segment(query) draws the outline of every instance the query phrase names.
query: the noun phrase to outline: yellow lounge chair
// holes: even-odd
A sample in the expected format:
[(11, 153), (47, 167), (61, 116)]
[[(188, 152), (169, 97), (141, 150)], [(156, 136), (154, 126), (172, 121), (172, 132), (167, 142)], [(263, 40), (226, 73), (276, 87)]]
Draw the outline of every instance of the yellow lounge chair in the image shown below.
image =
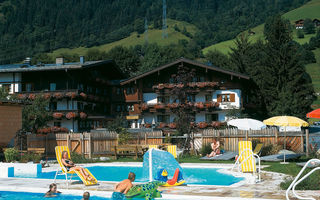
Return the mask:
[(261, 153), (263, 147), (263, 143), (258, 143), (253, 151), (253, 153), (259, 155), (260, 157)]
[[(246, 172), (253, 173), (254, 177), (256, 172), (258, 173), (259, 182), (261, 180), (260, 173), (260, 157), (256, 154), (253, 153), (252, 149), (252, 145), (251, 141), (240, 141), (239, 144), (239, 155), (237, 159), (235, 164), (232, 169), (236, 166), (238, 167), (238, 170), (239, 172), (241, 167), (241, 171), (245, 173)], [(257, 171), (256, 162), (256, 157), (258, 160), (258, 165), (259, 163), (258, 171)]]
[[(93, 179), (94, 180), (86, 180), (79, 171), (73, 171), (75, 170), (67, 171), (67, 170), (65, 166), (63, 165), (61, 156), (63, 151), (67, 151), (69, 160), (70, 158), (70, 152), (68, 147), (66, 146), (56, 146), (55, 148), (56, 158), (59, 164), (60, 168), (60, 169), (57, 170), (55, 177), (54, 182), (56, 182), (56, 177), (59, 175), (64, 175), (66, 180), (67, 188), (68, 186), (68, 182), (71, 181), (74, 174), (77, 174), (82, 181), (86, 186), (93, 185), (97, 184), (98, 181), (97, 180), (88, 169), (85, 169), (90, 175)], [(67, 179), (69, 178), (69, 180)], [(69, 177), (68, 176), (69, 174)]]
[(167, 147), (167, 151), (173, 155), (175, 159), (176, 157), (177, 159), (177, 146), (175, 145), (168, 145)]

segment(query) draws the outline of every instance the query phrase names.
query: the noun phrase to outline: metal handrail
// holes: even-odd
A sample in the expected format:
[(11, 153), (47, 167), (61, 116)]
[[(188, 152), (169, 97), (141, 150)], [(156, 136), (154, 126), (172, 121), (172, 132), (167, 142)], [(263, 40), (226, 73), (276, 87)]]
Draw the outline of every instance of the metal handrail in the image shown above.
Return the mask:
[(292, 191), (295, 197), (299, 199), (308, 200), (315, 200), (315, 198), (311, 197), (302, 197), (297, 194), (295, 190), (295, 187), (305, 179), (311, 175), (314, 171), (320, 170), (320, 167), (317, 167), (312, 170), (300, 179), (299, 179), (301, 175), (305, 170), (307, 167), (309, 163), (314, 162), (320, 162), (320, 160), (318, 159), (312, 159), (308, 161), (300, 171), (299, 173), (290, 185), (286, 191), (286, 199), (289, 200), (290, 200), (289, 196), (289, 192), (292, 188)]
[[(261, 167), (260, 162), (261, 164), (260, 157), (258, 155), (253, 153), (252, 149), (246, 148), (248, 149), (244, 149), (240, 154), (237, 159), (235, 164), (234, 165), (231, 170), (233, 170), (236, 165), (238, 166), (238, 172), (240, 172), (240, 168), (241, 164), (248, 160), (248, 159), (252, 157), (255, 161), (255, 157), (257, 157), (258, 161), (258, 169), (257, 167), (258, 179), (259, 179), (258, 182), (261, 182)], [(240, 163), (239, 162), (239, 161), (242, 156), (244, 152), (247, 152), (245, 151), (249, 151), (250, 155)], [(255, 171), (253, 171), (253, 176), (255, 176)]]

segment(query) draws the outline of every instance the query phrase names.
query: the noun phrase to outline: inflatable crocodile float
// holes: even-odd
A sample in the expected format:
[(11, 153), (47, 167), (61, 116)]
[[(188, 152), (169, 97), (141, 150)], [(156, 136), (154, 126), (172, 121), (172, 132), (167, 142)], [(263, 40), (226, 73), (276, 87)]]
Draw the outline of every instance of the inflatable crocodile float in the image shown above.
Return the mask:
[(131, 188), (125, 196), (129, 199), (134, 198), (145, 198), (145, 200), (152, 200), (153, 198), (157, 198), (161, 197), (161, 193), (157, 190), (158, 186), (161, 186), (167, 183), (163, 182), (157, 181), (154, 181), (144, 184), (137, 185)]

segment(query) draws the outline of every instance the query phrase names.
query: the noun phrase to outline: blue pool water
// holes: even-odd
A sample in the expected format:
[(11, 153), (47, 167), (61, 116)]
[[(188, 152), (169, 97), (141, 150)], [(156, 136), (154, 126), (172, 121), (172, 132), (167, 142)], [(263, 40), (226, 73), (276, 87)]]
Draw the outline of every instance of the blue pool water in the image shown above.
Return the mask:
[[(183, 168), (183, 176), (187, 184), (212, 185), (221, 185), (226, 186), (231, 185), (240, 181), (244, 178), (236, 177), (230, 175), (217, 172), (218, 169), (214, 168)], [(100, 181), (113, 181), (117, 182), (127, 178), (129, 172), (134, 172), (136, 175), (136, 182), (143, 182), (148, 181), (147, 178), (143, 178), (143, 168), (141, 167), (109, 166), (93, 166), (88, 168), (96, 178)], [(48, 172), (39, 174), (36, 178), (53, 179), (55, 175), (55, 171), (51, 171), (53, 172)], [(58, 176), (59, 179), (64, 179), (64, 176)], [(169, 174), (170, 179), (174, 174)], [(29, 177), (21, 177), (24, 178), (31, 178)]]
[[(20, 192), (16, 192), (0, 191), (0, 200), (9, 200), (7, 199), (14, 200), (49, 200), (47, 199), (56, 200), (81, 200), (83, 196), (67, 195), (59, 194), (55, 197), (49, 198), (45, 198), (43, 193), (38, 193)], [(93, 196), (89, 199), (92, 200), (110, 200), (110, 198), (105, 198)]]

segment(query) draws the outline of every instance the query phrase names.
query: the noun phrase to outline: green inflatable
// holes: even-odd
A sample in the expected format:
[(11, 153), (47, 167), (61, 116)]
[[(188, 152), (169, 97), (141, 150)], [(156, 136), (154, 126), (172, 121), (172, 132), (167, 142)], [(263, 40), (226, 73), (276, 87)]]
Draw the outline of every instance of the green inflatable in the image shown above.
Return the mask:
[(145, 198), (145, 200), (152, 200), (153, 198), (157, 198), (161, 197), (161, 193), (157, 190), (158, 186), (160, 186), (166, 184), (165, 182), (155, 181), (153, 181), (145, 184), (137, 185), (133, 187), (129, 190), (125, 196), (129, 199), (132, 198)]

